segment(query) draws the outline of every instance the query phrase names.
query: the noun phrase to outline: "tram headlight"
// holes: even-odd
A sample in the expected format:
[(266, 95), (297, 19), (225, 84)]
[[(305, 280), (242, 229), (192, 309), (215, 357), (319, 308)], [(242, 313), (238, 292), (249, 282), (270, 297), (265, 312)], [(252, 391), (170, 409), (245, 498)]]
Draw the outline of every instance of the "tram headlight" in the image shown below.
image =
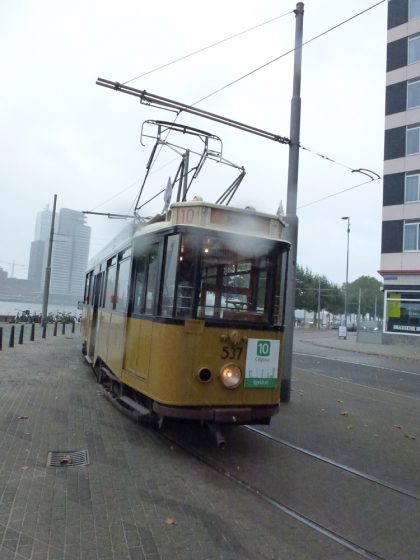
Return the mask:
[(220, 372), (220, 378), (222, 383), (226, 388), (233, 389), (237, 387), (240, 383), (242, 379), (242, 373), (240, 368), (236, 365), (232, 364), (227, 365), (223, 366)]

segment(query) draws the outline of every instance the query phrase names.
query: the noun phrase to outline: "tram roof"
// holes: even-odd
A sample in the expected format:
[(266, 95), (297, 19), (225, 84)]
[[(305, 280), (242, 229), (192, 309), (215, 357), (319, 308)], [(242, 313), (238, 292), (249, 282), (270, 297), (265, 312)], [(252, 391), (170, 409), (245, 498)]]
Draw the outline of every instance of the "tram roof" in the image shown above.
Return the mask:
[(126, 226), (94, 257), (89, 262), (89, 270), (130, 244), (133, 238), (176, 226), (192, 226), (220, 232), (240, 234), (254, 237), (287, 242), (283, 237), (283, 230), (286, 225), (283, 219), (276, 215), (259, 212), (252, 208), (239, 208), (209, 203), (198, 199), (193, 199), (192, 201), (173, 203), (167, 213), (157, 215), (146, 222), (138, 222), (134, 220)]
[(187, 202), (173, 203), (167, 213), (158, 215), (135, 231), (135, 237), (159, 229), (181, 225), (192, 226), (219, 231), (262, 237), (271, 239), (282, 240), (283, 229), (285, 225), (284, 220), (276, 215), (259, 212), (252, 208), (239, 208), (209, 203), (196, 199)]

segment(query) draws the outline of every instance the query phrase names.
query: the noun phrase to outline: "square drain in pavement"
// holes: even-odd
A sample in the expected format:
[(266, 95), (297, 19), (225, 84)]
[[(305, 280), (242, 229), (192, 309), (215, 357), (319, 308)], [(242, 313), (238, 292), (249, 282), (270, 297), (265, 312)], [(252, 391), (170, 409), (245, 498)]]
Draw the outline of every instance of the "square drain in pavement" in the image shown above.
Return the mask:
[(80, 466), (85, 466), (90, 464), (88, 450), (82, 450), (78, 451), (52, 451), (48, 453), (47, 462), (47, 467), (57, 467)]

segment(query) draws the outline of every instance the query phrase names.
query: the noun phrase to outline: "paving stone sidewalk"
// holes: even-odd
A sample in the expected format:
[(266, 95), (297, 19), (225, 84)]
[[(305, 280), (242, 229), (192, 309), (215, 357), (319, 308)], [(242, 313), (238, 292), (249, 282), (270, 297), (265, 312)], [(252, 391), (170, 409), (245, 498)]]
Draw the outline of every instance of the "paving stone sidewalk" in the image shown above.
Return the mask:
[[(167, 442), (154, 430), (137, 424), (120, 413), (107, 399), (80, 355), (81, 340), (77, 333), (40, 339), (0, 351), (0, 560), (241, 560), (313, 560), (354, 559), (354, 555), (302, 525)], [(87, 449), (90, 459), (89, 466), (46, 467), (47, 457), (50, 451), (70, 452)]]

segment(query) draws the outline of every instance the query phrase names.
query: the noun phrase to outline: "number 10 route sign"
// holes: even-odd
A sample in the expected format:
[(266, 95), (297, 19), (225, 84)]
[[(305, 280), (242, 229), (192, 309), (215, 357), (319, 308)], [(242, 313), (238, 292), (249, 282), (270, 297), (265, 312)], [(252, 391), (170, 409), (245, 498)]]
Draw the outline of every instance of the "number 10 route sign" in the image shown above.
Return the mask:
[(280, 341), (276, 340), (254, 339), (248, 339), (245, 375), (245, 387), (250, 388), (276, 388), (278, 380), (278, 367), (280, 347)]

